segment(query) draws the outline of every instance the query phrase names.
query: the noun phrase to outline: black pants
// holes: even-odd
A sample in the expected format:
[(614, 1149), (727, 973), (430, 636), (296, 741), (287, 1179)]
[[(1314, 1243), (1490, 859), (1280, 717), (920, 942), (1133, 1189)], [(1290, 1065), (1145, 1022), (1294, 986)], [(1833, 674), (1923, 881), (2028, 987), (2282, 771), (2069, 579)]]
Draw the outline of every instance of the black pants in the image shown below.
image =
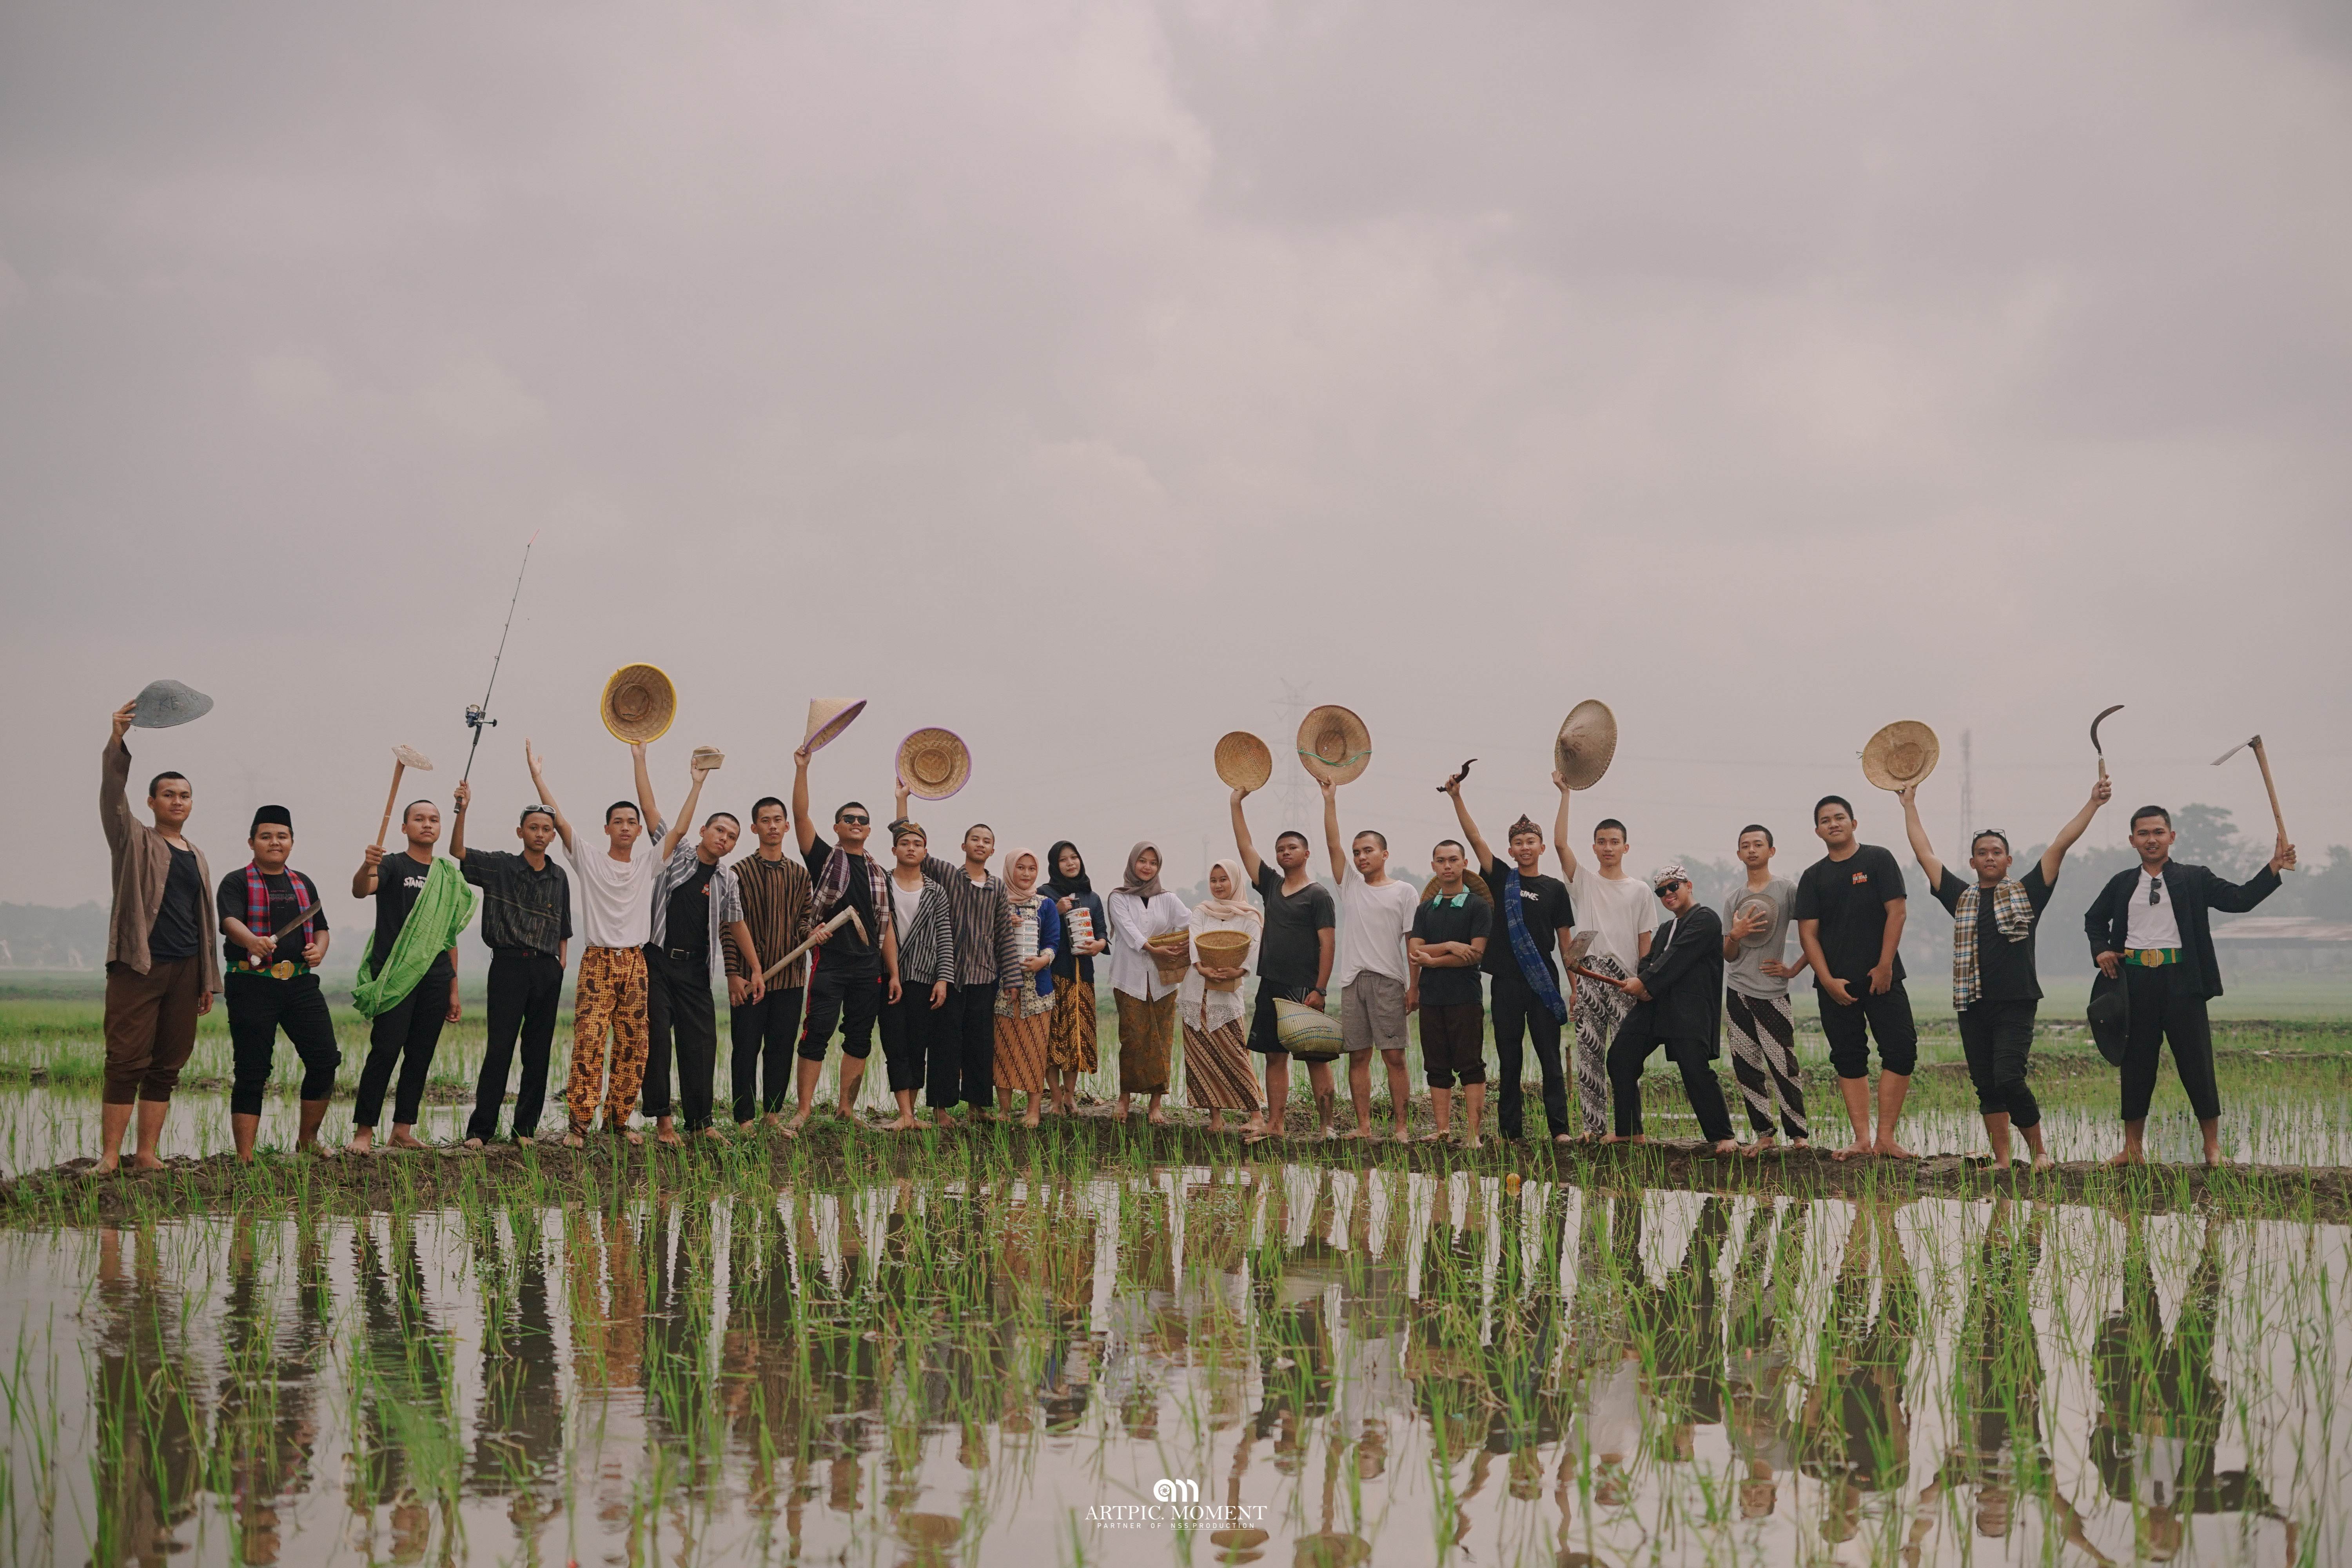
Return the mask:
[(447, 1012), (451, 973), (437, 963), (404, 999), (372, 1021), (370, 1047), (355, 1090), (353, 1126), (373, 1129), (378, 1121), (384, 1094), (396, 1065), (399, 1068), (393, 1119), (395, 1125), (414, 1125), (418, 1118), (423, 1093)]
[(1522, 1026), (1533, 1047), (1540, 1072), (1542, 1101), (1548, 1127), (1554, 1135), (1574, 1135), (1580, 1128), (1571, 1126), (1560, 1052), (1561, 1025), (1521, 977), (1499, 973), (1493, 978), (1490, 999), (1499, 1076), (1498, 1128), (1502, 1137), (1517, 1140), (1523, 1136), (1523, 1068)]
[(2042, 1114), (2026, 1079), (2038, 1003), (2031, 998), (1976, 1003), (1958, 1013), (1958, 1026), (1970, 1078), (1977, 1091), (1980, 1115), (2008, 1114), (2014, 1128), (2021, 1131), (2038, 1125)]
[[(804, 987), (769, 989), (761, 1000), (730, 1006), (731, 1068), (734, 1120), (740, 1124), (751, 1122), (763, 1108), (769, 1114), (782, 1110), (793, 1086), (792, 1060), (803, 1014)], [(758, 1093), (759, 1081), (763, 1076), (767, 1086), (764, 1098)]]
[(260, 1115), (272, 1067), (276, 1032), (282, 1026), (303, 1065), (300, 1098), (309, 1102), (331, 1098), (341, 1058), (331, 1016), (316, 973), (306, 973), (280, 981), (263, 974), (231, 971), (225, 981), (226, 997), (233, 1050), (233, 1074), (230, 1107), (233, 1115)]
[(898, 1004), (885, 1004), (878, 1021), (890, 1089), (893, 1092), (937, 1088), (937, 1070), (929, 1067), (932, 1057), (961, 1051), (960, 1021), (953, 1016), (954, 992), (951, 986), (948, 1001), (936, 1010), (931, 1005), (931, 987), (929, 984), (907, 983)]
[(805, 1020), (797, 1054), (803, 1060), (824, 1061), (837, 1024), (840, 1027), (844, 1055), (864, 1061), (871, 1053), (874, 1030), (881, 1009), (886, 980), (877, 973), (846, 973), (820, 961), (808, 988)]
[(1871, 994), (1867, 974), (1846, 982), (1855, 1003), (1838, 1005), (1825, 991), (1819, 994), (1821, 1018), (1833, 1070), (1840, 1079), (1857, 1079), (1868, 1076), (1869, 1038), (1876, 1038), (1882, 1070), (1907, 1077), (1915, 1071), (1916, 1057), (1916, 1029), (1906, 988), (1899, 979), (1883, 994)]
[(1663, 1046), (1678, 1067), (1687, 1100), (1696, 1116), (1703, 1137), (1712, 1143), (1734, 1137), (1728, 1109), (1711, 1062), (1712, 1040), (1667, 1040), (1652, 1034), (1646, 1008), (1638, 1005), (1621, 1026), (1608, 1052), (1614, 1131), (1622, 1138), (1642, 1132), (1641, 1081), (1649, 1055)]
[(994, 1002), (997, 989), (992, 985), (950, 985), (947, 1004), (934, 1018), (934, 1034), (928, 1052), (926, 1101), (935, 1110), (950, 1110), (961, 1103), (986, 1108), (993, 1105)]
[(2170, 1042), (2175, 1067), (2199, 1121), (2217, 1120), (2220, 1112), (2206, 998), (2183, 975), (2181, 965), (2168, 965), (2154, 969), (2128, 965), (2125, 970), (2128, 1005), (2128, 1024), (2122, 1068), (2122, 1118), (2126, 1122), (2143, 1121), (2147, 1115), (2161, 1059), (2162, 1043)]
[(646, 949), (648, 1051), (640, 1102), (645, 1115), (656, 1117), (672, 1115), (671, 1063), (675, 1048), (679, 1108), (686, 1131), (698, 1132), (712, 1125), (717, 1026), (709, 954), (698, 952), (682, 958), (649, 945)]
[(523, 948), (494, 948), (488, 973), (487, 1044), (478, 1081), (475, 1105), (467, 1125), (467, 1137), (488, 1141), (496, 1137), (509, 1073), (520, 1038), (522, 1075), (517, 1089), (512, 1131), (516, 1138), (533, 1137), (544, 1101), (552, 1039), (562, 996), (563, 968), (553, 954)]

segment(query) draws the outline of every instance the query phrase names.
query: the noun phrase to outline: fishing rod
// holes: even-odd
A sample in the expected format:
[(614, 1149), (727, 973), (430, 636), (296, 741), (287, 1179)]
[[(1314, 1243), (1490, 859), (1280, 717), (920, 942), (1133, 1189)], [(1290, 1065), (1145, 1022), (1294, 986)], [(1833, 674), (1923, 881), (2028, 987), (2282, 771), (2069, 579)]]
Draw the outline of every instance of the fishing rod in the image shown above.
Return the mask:
[(465, 721), (473, 733), (466, 767), (461, 773), (461, 784), (469, 777), (471, 764), (485, 727), (495, 727), (498, 721), (488, 716), (488, 708), (507, 641), (531, 548), (536, 543), (537, 530), (527, 542), (522, 563), (510, 600), (509, 611), (482, 702), (466, 709)]

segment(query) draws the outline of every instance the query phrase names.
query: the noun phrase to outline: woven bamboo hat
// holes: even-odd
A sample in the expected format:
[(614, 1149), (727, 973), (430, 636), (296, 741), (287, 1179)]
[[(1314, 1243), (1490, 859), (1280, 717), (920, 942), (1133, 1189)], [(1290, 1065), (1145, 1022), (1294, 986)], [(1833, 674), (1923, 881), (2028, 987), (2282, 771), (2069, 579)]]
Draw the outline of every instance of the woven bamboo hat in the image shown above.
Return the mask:
[(690, 757), (690, 766), (708, 771), (716, 771), (722, 767), (725, 758), (723, 752), (718, 748), (707, 746), (698, 746), (694, 748)]
[(1923, 781), (1934, 769), (1939, 758), (1939, 745), (1934, 731), (1925, 722), (1899, 720), (1882, 728), (1868, 741), (1862, 753), (1862, 768), (1868, 782), (1883, 790), (1895, 791)]
[(803, 748), (812, 753), (828, 743), (849, 727), (866, 704), (865, 700), (814, 699), (810, 702)]
[(1312, 1060), (1330, 1060), (1344, 1051), (1344, 1037), (1340, 1021), (1321, 1010), (1278, 996), (1275, 1000), (1277, 1041), (1285, 1052)]
[(972, 768), (969, 748), (955, 733), (940, 727), (927, 727), (912, 732), (903, 739), (897, 754), (897, 771), (911, 795), (926, 800), (940, 800), (954, 795), (968, 782)]
[[(1475, 871), (1465, 871), (1464, 878), (1465, 887), (1486, 903), (1493, 905), (1496, 901), (1495, 896), (1488, 883), (1481, 874)], [(1423, 886), (1419, 901), (1426, 903), (1439, 896), (1439, 884), (1433, 875)]]
[(162, 679), (149, 683), (137, 696), (131, 725), (142, 728), (167, 728), (191, 721), (206, 714), (214, 706), (214, 699), (174, 680)]
[(1555, 742), (1555, 765), (1572, 791), (1586, 791), (1599, 783), (1610, 767), (1617, 742), (1617, 724), (1611, 708), (1598, 700), (1586, 700), (1573, 708), (1562, 724)]
[(1368, 728), (1358, 715), (1343, 707), (1325, 704), (1308, 712), (1297, 733), (1297, 749), (1300, 763), (1312, 776), (1341, 785), (1359, 778), (1369, 764), (1371, 750)]
[(1214, 754), (1215, 770), (1220, 780), (1230, 787), (1255, 790), (1264, 787), (1271, 779), (1273, 764), (1270, 750), (1265, 743), (1253, 733), (1238, 731), (1226, 733), (1217, 742)]
[(677, 706), (676, 688), (665, 672), (654, 665), (639, 663), (621, 667), (606, 682), (599, 706), (604, 725), (614, 737), (629, 743), (651, 742), (665, 733), (674, 720)]

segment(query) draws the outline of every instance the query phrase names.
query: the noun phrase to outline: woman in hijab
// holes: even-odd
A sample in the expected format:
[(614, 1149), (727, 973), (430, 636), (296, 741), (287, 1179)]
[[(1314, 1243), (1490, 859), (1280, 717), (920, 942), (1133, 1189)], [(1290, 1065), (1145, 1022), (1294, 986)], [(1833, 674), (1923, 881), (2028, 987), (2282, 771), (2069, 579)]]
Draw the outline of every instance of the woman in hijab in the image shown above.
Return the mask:
[(1092, 889), (1082, 858), (1073, 843), (1060, 840), (1048, 851), (1049, 875), (1045, 887), (1061, 919), (1062, 939), (1054, 964), (1055, 1005), (1049, 1031), (1047, 1078), (1053, 1110), (1058, 1114), (1074, 1114), (1076, 1079), (1097, 1068), (1097, 1018), (1093, 957), (1108, 950), (1108, 924), (1101, 900)]
[[(1194, 942), (1195, 961), (1181, 985), (1180, 1001), (1188, 1098), (1210, 1111), (1209, 1131), (1221, 1133), (1227, 1110), (1247, 1111), (1249, 1120), (1241, 1131), (1245, 1140), (1255, 1142), (1265, 1128), (1247, 1047), (1239, 983), (1255, 965), (1264, 917), (1244, 893), (1245, 874), (1237, 861), (1223, 860), (1213, 866), (1208, 878), (1209, 898), (1191, 911), (1190, 930)], [(1199, 937), (1214, 931), (1241, 931), (1249, 937), (1249, 946), (1241, 964), (1213, 966), (1200, 961)]]
[(1148, 1120), (1154, 1125), (1167, 1124), (1160, 1104), (1169, 1088), (1178, 987), (1183, 976), (1164, 980), (1144, 944), (1167, 931), (1189, 933), (1190, 911), (1181, 899), (1160, 885), (1162, 858), (1155, 844), (1143, 840), (1129, 849), (1123, 882), (1105, 900), (1111, 934), (1109, 974), (1118, 1017), (1120, 1080), (1118, 1111), (1123, 1121), (1130, 1115), (1130, 1099), (1139, 1093), (1150, 1096)]
[(1009, 1112), (1014, 1090), (1029, 1096), (1023, 1124), (1033, 1129), (1038, 1125), (1045, 1090), (1050, 1018), (1055, 1007), (1052, 965), (1060, 936), (1060, 920), (1054, 902), (1038, 892), (1039, 861), (1034, 850), (1015, 847), (1002, 861), (1011, 916), (998, 965), (1001, 984), (995, 1002), (993, 1078), (1000, 1115)]

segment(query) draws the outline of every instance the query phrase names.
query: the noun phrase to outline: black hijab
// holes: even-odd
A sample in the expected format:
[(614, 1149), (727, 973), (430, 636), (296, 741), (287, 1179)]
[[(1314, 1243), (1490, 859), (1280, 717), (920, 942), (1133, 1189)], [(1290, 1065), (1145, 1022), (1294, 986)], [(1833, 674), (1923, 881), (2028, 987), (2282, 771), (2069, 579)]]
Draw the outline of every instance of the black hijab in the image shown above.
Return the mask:
[(1047, 876), (1044, 885), (1045, 890), (1055, 899), (1091, 892), (1090, 881), (1086, 872), (1083, 856), (1079, 854), (1080, 870), (1076, 877), (1065, 879), (1059, 870), (1059, 862), (1065, 849), (1077, 855), (1076, 845), (1069, 840), (1056, 841), (1047, 854)]

